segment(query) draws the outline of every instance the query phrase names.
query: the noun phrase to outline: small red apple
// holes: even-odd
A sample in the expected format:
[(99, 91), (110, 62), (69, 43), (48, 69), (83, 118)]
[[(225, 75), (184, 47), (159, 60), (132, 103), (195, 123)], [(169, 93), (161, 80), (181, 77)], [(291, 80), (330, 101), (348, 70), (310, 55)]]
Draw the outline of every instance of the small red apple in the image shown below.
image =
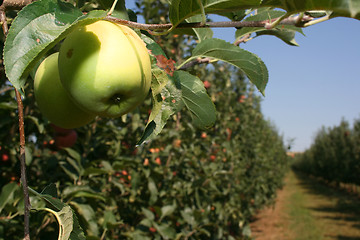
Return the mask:
[(77, 133), (75, 130), (71, 130), (68, 134), (63, 135), (59, 134), (55, 135), (55, 144), (57, 148), (65, 148), (74, 146), (77, 140)]
[(9, 155), (5, 153), (3, 153), (2, 156), (2, 161), (5, 162), (9, 161)]
[(204, 83), (204, 87), (207, 89), (210, 88), (211, 84), (210, 82), (206, 80), (207, 81), (202, 82)]
[(72, 133), (70, 132), (74, 130), (70, 129), (67, 129), (57, 126), (53, 124), (50, 124), (54, 130), (56, 134), (62, 135), (66, 135)]

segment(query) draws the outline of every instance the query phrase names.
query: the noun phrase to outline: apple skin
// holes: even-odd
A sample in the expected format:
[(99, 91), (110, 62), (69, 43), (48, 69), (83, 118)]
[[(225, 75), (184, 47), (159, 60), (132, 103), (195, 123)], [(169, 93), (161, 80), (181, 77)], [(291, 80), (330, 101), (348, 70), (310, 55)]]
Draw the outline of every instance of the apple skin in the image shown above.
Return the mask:
[(64, 87), (74, 101), (85, 111), (104, 117), (116, 118), (131, 111), (144, 101), (149, 92), (152, 77), (151, 72), (151, 61), (145, 44), (137, 34), (131, 29), (125, 26), (102, 20), (76, 29), (68, 35), (60, 47), (59, 60), (59, 64), (60, 78)]
[(96, 115), (85, 112), (76, 106), (62, 86), (58, 70), (58, 53), (54, 53), (46, 58), (37, 69), (34, 80), (34, 93), (37, 104), (41, 112), (49, 121), (58, 126), (63, 128), (70, 129), (79, 127), (85, 125), (94, 119)]
[(54, 124), (50, 124), (55, 133), (55, 134), (60, 135), (65, 135), (69, 134), (72, 130), (73, 129), (67, 129), (57, 126)]
[(76, 142), (78, 137), (77, 133), (73, 128), (71, 131), (66, 134), (56, 134), (54, 138), (55, 140), (55, 145), (58, 149), (65, 148), (70, 148), (74, 146)]

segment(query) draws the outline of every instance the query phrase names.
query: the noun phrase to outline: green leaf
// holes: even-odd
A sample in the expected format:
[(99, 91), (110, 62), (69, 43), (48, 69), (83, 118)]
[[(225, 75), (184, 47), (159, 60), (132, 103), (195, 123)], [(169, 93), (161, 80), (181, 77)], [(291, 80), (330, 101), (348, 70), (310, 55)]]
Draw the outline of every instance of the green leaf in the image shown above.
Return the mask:
[(240, 21), (244, 18), (245, 18), (247, 14), (246, 15), (246, 10), (238, 10), (238, 11), (222, 12), (221, 12), (217, 14), (228, 18), (233, 21)]
[[(182, 22), (186, 19), (190, 17), (201, 13), (201, 8), (198, 3), (198, 0), (172, 0), (169, 11), (169, 17), (172, 24), (176, 26)], [(214, 13), (239, 10), (245, 9), (257, 6), (261, 3), (261, 0), (201, 0), (203, 6), (206, 13)]]
[(49, 212), (53, 214), (56, 218), (58, 222), (59, 226), (59, 231), (58, 240), (66, 240), (70, 239), (70, 235), (73, 229), (73, 212), (70, 206), (65, 206), (59, 211), (55, 211), (49, 208), (45, 208), (39, 209), (37, 210), (44, 210)]
[(187, 72), (183, 71), (176, 71), (177, 74), (173, 74), (178, 80), (181, 84), (182, 96), (182, 100), (187, 108), (190, 112), (194, 123), (197, 127), (204, 129), (213, 126), (216, 119), (216, 112), (215, 107), (213, 103), (207, 93), (203, 83), (200, 79), (193, 75)]
[(17, 104), (14, 102), (1, 102), (0, 105), (0, 109), (10, 109), (14, 110), (17, 109)]
[[(67, 239), (74, 240), (86, 240), (85, 236), (76, 216), (70, 206), (64, 203), (59, 199), (47, 194), (39, 193), (29, 187), (29, 191), (44, 201), (45, 201), (47, 208), (43, 208), (35, 209), (33, 210), (45, 210), (50, 212), (54, 214), (58, 221), (59, 225), (59, 239), (63, 240)], [(42, 192), (48, 192), (47, 187)]]
[(28, 75), (32, 68), (39, 61), (43, 55), (69, 34), (74, 28), (100, 20), (106, 16), (106, 12), (102, 11), (93, 11), (84, 16), (81, 11), (70, 4), (59, 0), (39, 0), (28, 5), (22, 9), (12, 23), (4, 45), (4, 62), (6, 74), (9, 80), (17, 89), (21, 90), (25, 83)]
[(168, 239), (174, 239), (176, 235), (176, 230), (167, 224), (163, 224), (159, 225), (155, 223), (154, 222), (154, 226), (159, 233), (163, 239), (167, 240)]
[(166, 55), (162, 49), (159, 44), (158, 44), (151, 38), (143, 34), (142, 33), (141, 38), (146, 44), (146, 47), (150, 50), (152, 55), (162, 55), (166, 57)]
[(171, 205), (169, 205), (163, 206), (161, 209), (161, 214), (160, 221), (165, 217), (170, 215), (175, 211), (177, 207), (175, 203)]
[[(136, 145), (141, 145), (146, 141), (151, 140), (161, 132), (170, 116), (182, 109), (184, 105), (181, 99), (181, 86), (179, 82), (176, 82), (175, 78), (166, 74), (166, 72), (158, 67), (155, 57), (153, 57), (152, 70), (152, 75), (153, 75), (151, 87), (152, 97), (152, 110), (150, 115), (146, 126), (142, 136)], [(147, 48), (151, 51), (151, 55), (156, 56), (162, 55), (167, 59), (166, 55), (162, 49), (154, 40), (147, 36), (142, 35), (142, 40), (147, 44)], [(165, 98), (172, 99), (176, 102), (163, 101)]]
[(87, 234), (90, 235), (95, 235), (95, 236), (99, 234), (99, 231), (97, 223), (97, 218), (95, 212), (91, 206), (87, 204), (82, 204), (72, 201), (70, 204), (75, 208), (78, 215), (85, 219), (84, 223), (86, 224)]
[[(263, 27), (242, 27), (236, 31), (236, 39), (243, 37), (248, 34), (255, 33), (259, 36), (264, 35), (272, 35), (278, 37), (286, 43), (290, 45), (298, 46), (294, 38), (296, 32), (303, 34), (302, 29), (294, 26), (286, 25), (281, 25), (273, 29), (268, 30)], [(283, 11), (270, 10), (266, 8), (267, 9), (260, 9), (258, 14), (251, 16), (247, 17), (244, 21), (261, 21), (278, 18), (284, 15)]]
[(26, 115), (25, 118), (31, 120), (36, 126), (40, 134), (41, 132), (41, 134), (44, 133), (44, 125), (43, 123), (39, 123), (39, 119), (36, 117), (30, 115)]
[(155, 218), (155, 217), (154, 213), (149, 210), (145, 208), (142, 208), (142, 212), (146, 218), (150, 220), (154, 220)]
[(242, 49), (232, 44), (220, 39), (212, 38), (214, 39), (207, 39), (198, 44), (193, 51), (191, 57), (187, 61), (182, 64), (183, 65), (191, 60), (203, 57), (208, 57), (223, 61), (241, 69), (247, 76), (251, 82), (255, 84), (259, 91), (264, 95), (264, 91), (268, 80), (268, 71), (265, 65), (261, 59), (256, 55), (252, 53)]
[(182, 96), (181, 85), (178, 78), (176, 78), (177, 72), (178, 71), (174, 72), (174, 76), (169, 76), (161, 69), (157, 68), (152, 70), (153, 74), (153, 80), (151, 86), (152, 91), (153, 107), (143, 134), (141, 138), (137, 144), (140, 145), (146, 141), (151, 139), (158, 135), (164, 127), (168, 119), (175, 113), (179, 111), (184, 107), (184, 103), (182, 100)]
[(185, 222), (190, 225), (190, 226), (195, 227), (197, 224), (196, 220), (194, 216), (193, 210), (189, 208), (185, 208), (185, 209), (181, 211), (181, 215)]
[(98, 199), (104, 201), (105, 201), (105, 198), (98, 192), (96, 192), (93, 190), (88, 186), (68, 186), (63, 190), (63, 194), (64, 198), (77, 198), (81, 197)]
[(298, 46), (298, 44), (295, 39), (295, 32), (284, 29), (268, 29), (270, 30), (265, 30), (257, 31), (257, 36), (266, 35), (272, 35), (277, 37), (289, 45), (296, 46)]
[(60, 212), (55, 212), (54, 216), (55, 215), (58, 221), (60, 227), (59, 232), (59, 240), (68, 240), (73, 229), (73, 212), (70, 206), (66, 206), (59, 211)]
[[(203, 40), (208, 39), (213, 37), (213, 31), (209, 28), (193, 28), (193, 30), (195, 33), (200, 42)], [(186, 18), (186, 22), (190, 22), (188, 23), (195, 22), (201, 22), (201, 15), (196, 15), (191, 17), (187, 19)]]
[(79, 162), (81, 161), (81, 157), (80, 153), (79, 153), (76, 151), (70, 148), (64, 148), (64, 149), (72, 159), (77, 160), (75, 161)]
[(14, 200), (14, 199), (13, 195), (16, 190), (20, 188), (19, 187), (16, 182), (11, 182), (2, 187), (2, 188), (0, 196), (0, 213), (4, 208), (10, 201)]
[(31, 163), (33, 159), (32, 154), (32, 149), (30, 147), (26, 146), (25, 147), (25, 158), (26, 164), (28, 167)]
[(150, 193), (150, 197), (149, 202), (150, 205), (154, 204), (157, 201), (158, 197), (158, 190), (154, 181), (152, 178), (149, 178), (148, 181), (148, 189)]
[(360, 1), (356, 0), (338, 0), (334, 1), (322, 0), (263, 0), (261, 6), (271, 7), (276, 8), (281, 8), (285, 10), (289, 13), (293, 13), (309, 11), (314, 10), (328, 10), (333, 12), (331, 17), (340, 17), (338, 16), (354, 18), (360, 20)]
[(121, 221), (117, 221), (115, 216), (113, 212), (109, 210), (105, 210), (104, 213), (104, 220), (103, 224), (102, 224), (105, 229), (111, 229), (118, 228), (119, 225), (124, 223)]
[(55, 184), (53, 183), (50, 184), (43, 189), (41, 193), (43, 195), (48, 195), (52, 196), (56, 198), (58, 197), (57, 194), (58, 189), (57, 188)]

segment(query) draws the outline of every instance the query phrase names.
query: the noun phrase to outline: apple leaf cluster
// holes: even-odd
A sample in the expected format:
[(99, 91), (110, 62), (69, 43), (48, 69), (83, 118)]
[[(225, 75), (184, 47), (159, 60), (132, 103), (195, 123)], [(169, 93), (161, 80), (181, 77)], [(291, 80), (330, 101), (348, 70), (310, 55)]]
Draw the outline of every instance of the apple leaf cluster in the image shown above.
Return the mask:
[[(170, 2), (168, 16), (172, 27), (163, 33), (176, 32), (182, 34), (195, 34), (199, 41), (192, 53), (185, 61), (174, 64), (173, 74), (153, 63), (153, 81), (152, 85), (154, 108), (149, 118), (147, 126), (139, 144), (151, 139), (160, 133), (169, 117), (185, 106), (193, 115), (193, 119), (198, 127), (207, 128), (215, 123), (215, 108), (210, 104), (210, 100), (203, 88), (199, 91), (201, 81), (196, 77), (180, 71), (181, 67), (192, 61), (208, 58), (212, 61), (223, 61), (240, 68), (263, 95), (268, 79), (268, 72), (266, 66), (259, 57), (223, 40), (212, 38), (212, 30), (195, 28), (189, 29), (178, 28), (184, 21), (188, 23), (206, 21), (206, 14), (218, 14), (228, 17), (230, 21), (242, 21), (243, 23), (255, 21), (267, 21), (272, 26), (256, 27), (242, 27), (238, 29), (235, 36), (237, 41), (250, 34), (260, 35), (274, 35), (290, 45), (297, 45), (294, 37), (296, 32), (303, 33), (298, 26), (282, 24), (278, 24), (283, 19), (299, 13), (313, 19), (319, 16), (329, 18), (341, 16), (359, 19), (360, 6), (356, 1), (346, 0), (333, 2), (315, 1), (262, 1), (258, 0), (246, 1), (231, 0), (225, 1), (214, 0), (210, 1), (177, 0)], [(107, 17), (107, 8), (111, 6), (106, 1), (105, 9), (101, 10), (101, 4), (84, 14), (77, 5), (56, 0), (41, 0), (25, 6), (17, 15), (12, 24), (4, 46), (4, 61), (6, 73), (10, 81), (17, 89), (22, 90), (27, 80), (27, 76), (47, 53), (55, 47), (75, 29), (92, 23)], [(155, 42), (148, 36), (147, 43), (150, 50), (154, 51)], [(152, 52), (154, 57), (161, 55), (167, 57), (162, 53)], [(17, 46), (22, 46), (22, 51), (17, 51)], [(283, 11), (273, 10), (273, 8), (283, 9)], [(198, 84), (188, 84), (192, 81)], [(119, 16), (115, 10), (115, 16)], [(166, 99), (166, 93), (170, 96)], [(82, 2), (81, 7), (85, 7)]]

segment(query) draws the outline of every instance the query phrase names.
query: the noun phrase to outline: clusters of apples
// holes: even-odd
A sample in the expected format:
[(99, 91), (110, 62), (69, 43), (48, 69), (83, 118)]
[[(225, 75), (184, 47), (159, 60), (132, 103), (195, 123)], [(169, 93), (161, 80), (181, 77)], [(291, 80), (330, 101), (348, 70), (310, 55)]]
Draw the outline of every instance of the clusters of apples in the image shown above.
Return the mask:
[(76, 128), (88, 124), (97, 116), (114, 118), (119, 117), (131, 111), (144, 101), (149, 92), (151, 81), (151, 64), (149, 54), (145, 44), (137, 34), (128, 27), (107, 21), (102, 20), (76, 29), (66, 37), (60, 48), (59, 52), (49, 56), (41, 63), (36, 72), (34, 82), (34, 92), (36, 101), (41, 112), (52, 123), (62, 128), (69, 129)]

